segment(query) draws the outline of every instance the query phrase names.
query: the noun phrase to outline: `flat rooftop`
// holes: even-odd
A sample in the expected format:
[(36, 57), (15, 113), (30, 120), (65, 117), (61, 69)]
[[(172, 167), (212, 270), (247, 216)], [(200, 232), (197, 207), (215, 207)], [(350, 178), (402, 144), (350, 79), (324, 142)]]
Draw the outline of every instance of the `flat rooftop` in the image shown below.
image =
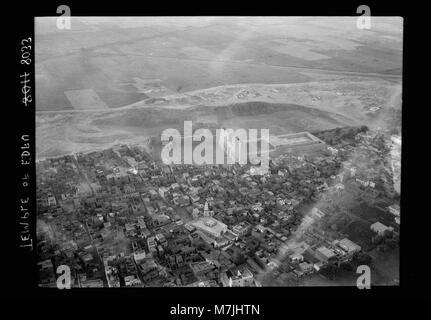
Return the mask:
[(200, 230), (202, 230), (211, 234), (218, 236), (227, 231), (227, 226), (223, 223), (211, 217), (201, 217), (196, 220), (189, 223), (191, 225)]
[(301, 132), (297, 133), (287, 134), (275, 136), (270, 136), (270, 144), (276, 147), (279, 146), (290, 146), (294, 147), (295, 146), (313, 144), (324, 143), (324, 142), (310, 133), (308, 132)]

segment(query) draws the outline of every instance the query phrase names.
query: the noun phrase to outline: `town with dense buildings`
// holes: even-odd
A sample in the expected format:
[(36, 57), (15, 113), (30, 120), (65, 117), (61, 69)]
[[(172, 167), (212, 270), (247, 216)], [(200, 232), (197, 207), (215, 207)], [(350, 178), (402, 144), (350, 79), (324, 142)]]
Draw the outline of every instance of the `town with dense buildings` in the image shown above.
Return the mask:
[(400, 196), (394, 188), (391, 152), (394, 142), (389, 133), (369, 130), (365, 127), (347, 127), (306, 134), (313, 141), (305, 143), (296, 133), (297, 144), (283, 145), (283, 136), (271, 140), (273, 147), (268, 173), (260, 175), (252, 174), (250, 165), (166, 165), (156, 160), (148, 150), (138, 145), (118, 145), (106, 150), (41, 160), (37, 162), (37, 249), (40, 287), (56, 287), (57, 266), (70, 266), (73, 287), (121, 287), (188, 286), (194, 287), (294, 285), (313, 275), (335, 280), (339, 272), (355, 272), (357, 265), (372, 264), (379, 254), (399, 248)]

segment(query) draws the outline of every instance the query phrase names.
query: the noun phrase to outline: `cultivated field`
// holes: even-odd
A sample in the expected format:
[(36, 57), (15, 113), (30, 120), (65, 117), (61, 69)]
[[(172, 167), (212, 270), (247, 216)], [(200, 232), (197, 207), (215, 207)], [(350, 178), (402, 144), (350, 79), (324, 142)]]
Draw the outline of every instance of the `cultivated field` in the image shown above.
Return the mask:
[(305, 73), (312, 70), (389, 74), (401, 75), (402, 59), (402, 18), (374, 18), (372, 30), (360, 30), (356, 28), (356, 18), (279, 18), (226, 17), (210, 18), (137, 18), (133, 19), (72, 17), (72, 29), (65, 32), (56, 28), (55, 18), (36, 18), (36, 85), (37, 110), (66, 110), (76, 108), (65, 95), (70, 90), (93, 90), (109, 108), (115, 108), (160, 95), (157, 90), (147, 92), (134, 85), (138, 81), (150, 81), (157, 78), (166, 92), (181, 93), (223, 85), (255, 83), (298, 83), (316, 80)]
[(72, 29), (65, 32), (56, 29), (55, 18), (36, 18), (36, 108), (37, 158), (81, 151), (106, 148), (117, 143), (141, 143), (152, 136), (160, 136), (163, 129), (171, 127), (181, 128), (184, 120), (191, 120), (200, 126), (239, 128), (269, 128), (272, 135), (329, 129), (340, 126), (365, 124), (372, 128), (401, 126), (402, 18), (373, 18), (372, 30), (357, 30), (355, 18), (261, 18), (257, 17), (179, 18), (74, 18), (72, 20)]

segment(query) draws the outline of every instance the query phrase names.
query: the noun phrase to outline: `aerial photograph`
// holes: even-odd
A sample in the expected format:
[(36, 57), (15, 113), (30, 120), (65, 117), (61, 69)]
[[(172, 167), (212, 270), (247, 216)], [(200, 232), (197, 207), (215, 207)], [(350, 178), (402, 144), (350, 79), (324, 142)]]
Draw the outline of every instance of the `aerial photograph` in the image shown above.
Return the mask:
[[(268, 16), (180, 16), (93, 17), (71, 17), (70, 28), (59, 28), (57, 17), (35, 17), (35, 55), (36, 133), (37, 267), (40, 287), (96, 288), (143, 287), (260, 287), (399, 286), (400, 232), (403, 39), (403, 17), (371, 17), (371, 24), (364, 29), (357, 23), (358, 17)], [(64, 275), (59, 285), (58, 270), (67, 270)]]

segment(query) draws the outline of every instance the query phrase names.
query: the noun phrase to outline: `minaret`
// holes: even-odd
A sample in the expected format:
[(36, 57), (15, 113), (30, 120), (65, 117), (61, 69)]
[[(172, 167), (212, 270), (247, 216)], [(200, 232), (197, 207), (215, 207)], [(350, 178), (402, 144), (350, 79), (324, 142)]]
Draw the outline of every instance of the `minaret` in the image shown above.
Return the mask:
[(209, 215), (209, 213), (208, 202), (205, 202), (204, 211), (204, 216), (208, 217)]

